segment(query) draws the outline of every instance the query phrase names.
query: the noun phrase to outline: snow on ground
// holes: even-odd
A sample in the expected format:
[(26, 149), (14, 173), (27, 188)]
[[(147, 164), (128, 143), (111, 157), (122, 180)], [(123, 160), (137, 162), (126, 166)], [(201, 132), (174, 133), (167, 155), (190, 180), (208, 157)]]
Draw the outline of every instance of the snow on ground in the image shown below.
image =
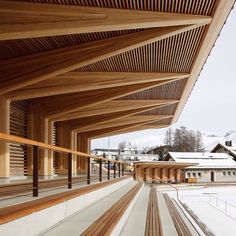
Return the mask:
[[(209, 187), (189, 189), (183, 189), (179, 190), (179, 197), (180, 201), (187, 205), (204, 225), (206, 225), (207, 229), (215, 235), (218, 236), (236, 236), (236, 186), (228, 186), (226, 187)], [(172, 197), (176, 198), (176, 191), (167, 192)]]

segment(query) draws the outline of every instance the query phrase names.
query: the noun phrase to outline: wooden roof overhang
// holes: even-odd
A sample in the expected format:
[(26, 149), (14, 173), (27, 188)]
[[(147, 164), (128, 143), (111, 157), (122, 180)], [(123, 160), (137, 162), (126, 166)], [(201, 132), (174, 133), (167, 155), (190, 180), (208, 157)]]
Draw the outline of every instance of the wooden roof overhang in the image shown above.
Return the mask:
[(177, 0), (155, 0), (151, 1), (141, 0), (134, 1), (128, 0), (28, 0), (4, 1), (0, 0), (0, 95), (12, 100), (22, 100), (27, 99), (31, 102), (39, 105), (45, 117), (51, 120), (70, 126), (72, 130), (91, 138), (99, 137), (152, 128), (160, 128), (168, 126), (177, 120), (184, 106), (201, 70), (234, 3), (234, 0), (195, 0), (191, 1)]
[(143, 161), (145, 162), (139, 161), (141, 162), (134, 162), (134, 166), (137, 167), (139, 168), (137, 169), (144, 169), (148, 168), (155, 169), (183, 169), (187, 167), (194, 166), (195, 166), (199, 163), (181, 163), (171, 162), (163, 161), (147, 162)]

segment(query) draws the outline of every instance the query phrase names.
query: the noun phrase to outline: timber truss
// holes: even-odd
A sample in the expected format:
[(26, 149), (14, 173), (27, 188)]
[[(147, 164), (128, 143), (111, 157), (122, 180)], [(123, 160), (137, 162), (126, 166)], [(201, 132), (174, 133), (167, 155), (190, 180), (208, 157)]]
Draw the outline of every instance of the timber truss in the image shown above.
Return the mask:
[(166, 127), (177, 120), (232, 6), (234, 1), (197, 0), (188, 2), (182, 0), (172, 1), (161, 0), (147, 1), (139, 0), (134, 3), (130, 0), (122, 1), (66, 1), (53, 0), (50, 4), (43, 0), (32, 1), (0, 1), (0, 66), (0, 95), (10, 101), (25, 100), (38, 107), (45, 121), (57, 122), (60, 127), (65, 126), (73, 135), (79, 134), (90, 139), (140, 130)]

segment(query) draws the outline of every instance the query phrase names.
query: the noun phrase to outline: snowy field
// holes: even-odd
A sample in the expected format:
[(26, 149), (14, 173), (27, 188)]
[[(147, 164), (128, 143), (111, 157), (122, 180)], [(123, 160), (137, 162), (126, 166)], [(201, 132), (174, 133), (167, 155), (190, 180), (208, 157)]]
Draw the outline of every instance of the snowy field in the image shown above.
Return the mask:
[[(236, 236), (236, 186), (229, 186), (225, 187), (205, 187), (189, 189), (179, 189), (179, 200), (188, 206), (188, 207), (207, 228), (213, 235), (220, 236)], [(172, 197), (177, 198), (175, 190), (166, 192)]]

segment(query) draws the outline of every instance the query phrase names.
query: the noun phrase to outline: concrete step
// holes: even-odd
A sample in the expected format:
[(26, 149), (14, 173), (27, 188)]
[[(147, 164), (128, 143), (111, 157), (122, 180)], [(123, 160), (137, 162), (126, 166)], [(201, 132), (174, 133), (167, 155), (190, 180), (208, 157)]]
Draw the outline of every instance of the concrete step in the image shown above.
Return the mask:
[(91, 205), (85, 209), (75, 214), (71, 217), (60, 223), (56, 225), (52, 228), (41, 234), (39, 235), (46, 236), (75, 236), (79, 235), (84, 231), (103, 214), (116, 202), (123, 196), (133, 187), (136, 185), (136, 182), (132, 181), (114, 192), (101, 199), (95, 203)]
[(173, 222), (169, 211), (166, 204), (164, 197), (162, 193), (157, 191), (157, 197), (159, 209), (159, 213), (162, 229), (163, 236), (178, 236), (178, 234), (176, 230), (175, 226)]
[(139, 236), (143, 236), (145, 232), (145, 228), (147, 212), (149, 196), (150, 187), (145, 186), (142, 190), (140, 195), (137, 200), (137, 201), (134, 206), (124, 226), (120, 235), (123, 236), (134, 235)]

